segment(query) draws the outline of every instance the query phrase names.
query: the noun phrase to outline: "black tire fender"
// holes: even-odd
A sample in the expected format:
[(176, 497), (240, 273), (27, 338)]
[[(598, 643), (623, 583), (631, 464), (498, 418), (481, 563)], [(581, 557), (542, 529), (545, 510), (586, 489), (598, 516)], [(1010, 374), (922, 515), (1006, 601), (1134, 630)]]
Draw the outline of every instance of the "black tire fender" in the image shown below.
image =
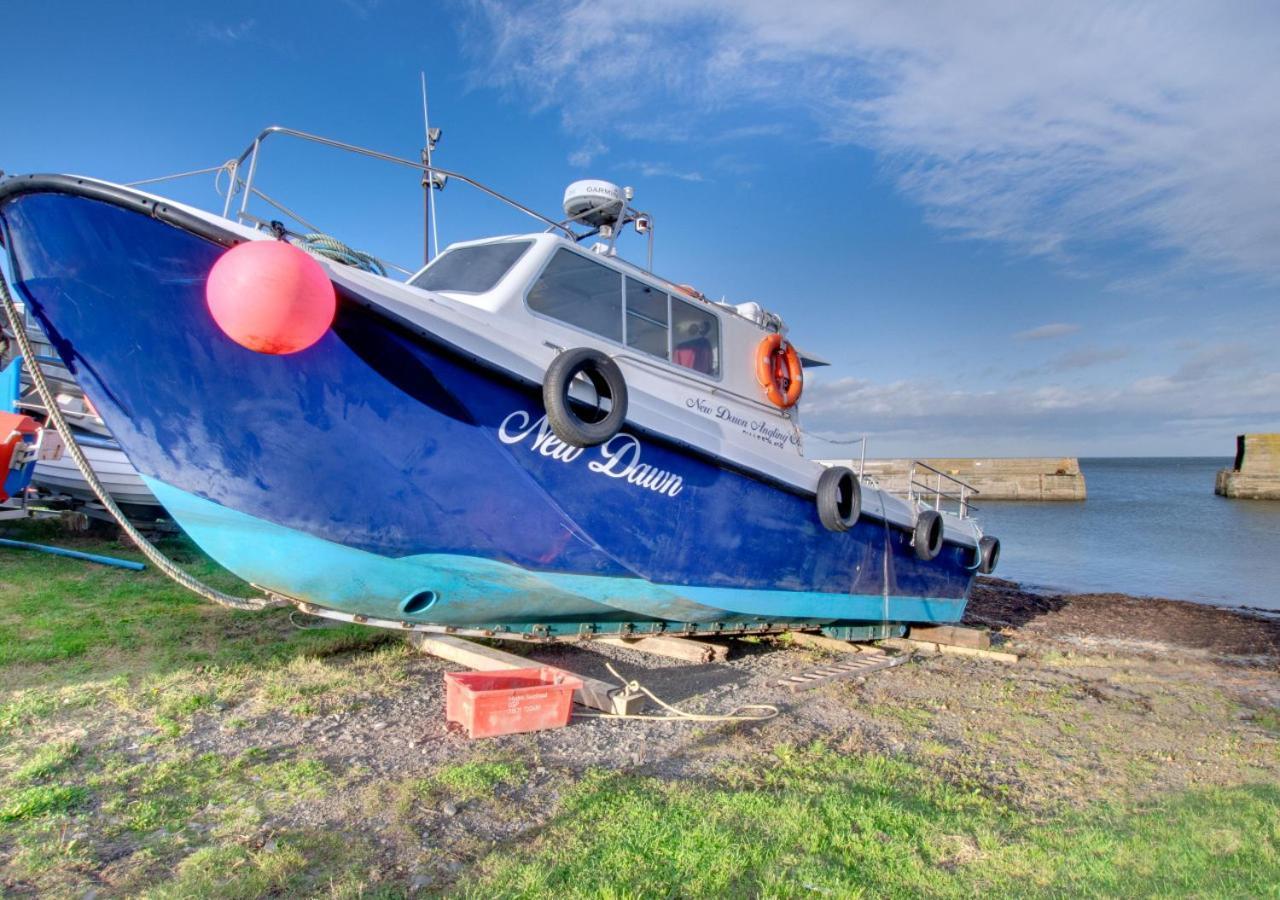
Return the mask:
[(924, 510), (919, 514), (914, 531), (912, 542), (916, 556), (920, 559), (926, 561), (934, 559), (941, 552), (943, 545), (943, 522), (941, 514), (934, 510)]
[(816, 503), (820, 521), (829, 531), (844, 532), (854, 527), (860, 516), (862, 501), (860, 482), (855, 473), (847, 467), (835, 466), (827, 468), (821, 473), (816, 490)]
[(1001, 546), (998, 538), (991, 536), (983, 536), (978, 542), (979, 564), (978, 570), (981, 574), (988, 575), (995, 571), (999, 561)]
[[(567, 444), (578, 447), (594, 446), (606, 442), (620, 431), (626, 419), (628, 402), (627, 387), (621, 370), (615, 361), (606, 354), (593, 348), (582, 347), (568, 349), (560, 353), (548, 368), (541, 388), (548, 423), (556, 436)], [(586, 376), (600, 397), (610, 400), (610, 409), (598, 419), (583, 418), (575, 407), (579, 403), (570, 400), (570, 388), (579, 375)]]

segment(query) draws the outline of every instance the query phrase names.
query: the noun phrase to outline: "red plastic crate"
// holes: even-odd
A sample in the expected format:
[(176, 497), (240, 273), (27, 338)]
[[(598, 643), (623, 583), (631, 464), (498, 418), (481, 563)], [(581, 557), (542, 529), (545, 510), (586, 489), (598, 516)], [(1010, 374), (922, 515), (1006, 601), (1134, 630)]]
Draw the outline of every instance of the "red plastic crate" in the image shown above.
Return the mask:
[(583, 682), (578, 678), (561, 670), (546, 666), (495, 672), (445, 672), (447, 721), (462, 723), (471, 738), (485, 737), (563, 727), (569, 722), (573, 692), (582, 688)]

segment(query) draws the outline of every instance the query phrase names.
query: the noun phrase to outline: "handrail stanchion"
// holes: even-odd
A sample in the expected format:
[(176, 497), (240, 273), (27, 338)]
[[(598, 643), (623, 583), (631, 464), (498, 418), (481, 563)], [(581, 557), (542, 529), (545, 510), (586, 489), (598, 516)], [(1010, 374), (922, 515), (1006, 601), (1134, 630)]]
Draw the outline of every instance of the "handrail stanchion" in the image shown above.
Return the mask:
[(223, 218), (229, 218), (230, 214), (230, 209), (233, 201), (239, 168), (239, 160), (234, 160), (229, 163), (228, 169), (229, 177), (229, 183), (227, 189), (227, 193), (222, 214)]
[(253, 141), (249, 162), (249, 171), (244, 185), (243, 194), (243, 198), (239, 212), (238, 219), (244, 216), (247, 212), (248, 205), (252, 192), (252, 184), (255, 176), (259, 153), (260, 146), (262, 138), (260, 136)]

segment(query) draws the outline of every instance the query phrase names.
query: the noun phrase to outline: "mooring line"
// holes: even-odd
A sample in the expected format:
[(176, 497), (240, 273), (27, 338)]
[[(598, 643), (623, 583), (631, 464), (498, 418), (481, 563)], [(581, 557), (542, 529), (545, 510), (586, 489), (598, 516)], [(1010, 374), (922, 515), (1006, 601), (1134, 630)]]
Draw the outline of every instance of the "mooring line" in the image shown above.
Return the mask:
[(32, 381), (53, 423), (77, 467), (99, 501), (148, 560), (175, 582), (205, 599), (227, 608), (256, 611), (284, 604), (268, 598), (241, 598), (230, 595), (209, 586), (180, 568), (145, 537), (123, 514), (92, 468), (69, 427), (36, 359), (3, 271), (0, 271), (0, 301), (24, 360), (30, 361), (27, 367), (31, 373)]
[[(607, 670), (618, 680), (624, 691), (641, 693), (672, 714), (668, 716), (631, 713), (594, 713), (574, 712), (575, 717), (611, 719), (635, 719), (672, 722), (679, 721), (710, 722), (739, 721), (766, 721), (779, 715), (780, 711), (776, 706), (765, 704), (748, 704), (737, 707), (725, 714), (698, 714), (685, 711), (665, 702), (637, 681), (624, 679), (611, 664), (605, 663)], [(758, 713), (747, 712), (758, 709)]]

